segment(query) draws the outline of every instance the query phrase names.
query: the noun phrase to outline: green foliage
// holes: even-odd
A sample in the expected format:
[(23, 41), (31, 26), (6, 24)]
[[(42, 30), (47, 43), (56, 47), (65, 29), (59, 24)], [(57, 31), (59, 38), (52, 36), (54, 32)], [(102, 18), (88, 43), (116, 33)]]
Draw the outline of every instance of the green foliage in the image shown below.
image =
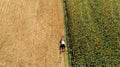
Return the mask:
[(118, 0), (66, 0), (66, 6), (68, 15), (67, 16), (68, 19), (66, 24), (67, 28), (67, 34), (68, 50), (71, 55), (71, 61), (72, 67), (120, 67), (118, 66), (120, 63), (120, 1)]

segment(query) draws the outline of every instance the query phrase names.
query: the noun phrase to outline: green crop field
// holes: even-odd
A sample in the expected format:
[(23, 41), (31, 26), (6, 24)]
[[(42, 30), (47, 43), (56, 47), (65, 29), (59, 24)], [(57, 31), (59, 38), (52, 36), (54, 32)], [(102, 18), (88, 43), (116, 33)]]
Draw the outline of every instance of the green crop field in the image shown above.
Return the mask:
[(70, 65), (73, 67), (120, 67), (120, 0), (64, 0), (65, 5), (64, 6), (66, 12), (65, 13), (65, 23), (67, 39), (68, 48)]

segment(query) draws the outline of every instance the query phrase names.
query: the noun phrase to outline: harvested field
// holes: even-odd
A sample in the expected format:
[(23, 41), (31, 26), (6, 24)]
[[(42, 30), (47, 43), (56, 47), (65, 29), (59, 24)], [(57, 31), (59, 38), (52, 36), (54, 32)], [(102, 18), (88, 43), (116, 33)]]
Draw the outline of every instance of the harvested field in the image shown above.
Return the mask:
[[(60, 37), (65, 34), (64, 31), (64, 19), (62, 7), (62, 0), (0, 0), (0, 67), (59, 67), (60, 65), (59, 43)], [(62, 67), (66, 67), (68, 66), (64, 65), (68, 63), (64, 61), (61, 63)], [(63, 54), (62, 57), (65, 57)], [(64, 58), (63, 58), (64, 60), (66, 59)]]

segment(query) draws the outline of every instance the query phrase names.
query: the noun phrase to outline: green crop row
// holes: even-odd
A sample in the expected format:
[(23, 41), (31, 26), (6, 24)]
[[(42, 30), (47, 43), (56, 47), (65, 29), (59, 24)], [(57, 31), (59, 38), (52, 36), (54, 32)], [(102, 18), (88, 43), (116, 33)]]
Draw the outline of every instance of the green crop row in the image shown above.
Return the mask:
[(64, 0), (65, 5), (64, 7), (66, 12), (65, 13), (65, 22), (67, 39), (69, 56), (71, 56), (70, 59), (71, 63), (70, 61), (72, 67), (120, 67), (120, 0)]

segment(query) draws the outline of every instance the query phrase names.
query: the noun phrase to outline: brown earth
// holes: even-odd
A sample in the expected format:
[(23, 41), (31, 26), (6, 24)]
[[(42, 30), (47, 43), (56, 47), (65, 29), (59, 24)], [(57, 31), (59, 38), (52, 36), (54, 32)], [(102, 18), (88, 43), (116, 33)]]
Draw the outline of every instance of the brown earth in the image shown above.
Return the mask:
[(65, 56), (64, 54), (62, 55), (59, 54), (59, 41), (61, 36), (65, 34), (64, 31), (64, 20), (62, 6), (62, 0), (0, 0), (0, 67), (67, 67), (67, 61), (65, 61)]

